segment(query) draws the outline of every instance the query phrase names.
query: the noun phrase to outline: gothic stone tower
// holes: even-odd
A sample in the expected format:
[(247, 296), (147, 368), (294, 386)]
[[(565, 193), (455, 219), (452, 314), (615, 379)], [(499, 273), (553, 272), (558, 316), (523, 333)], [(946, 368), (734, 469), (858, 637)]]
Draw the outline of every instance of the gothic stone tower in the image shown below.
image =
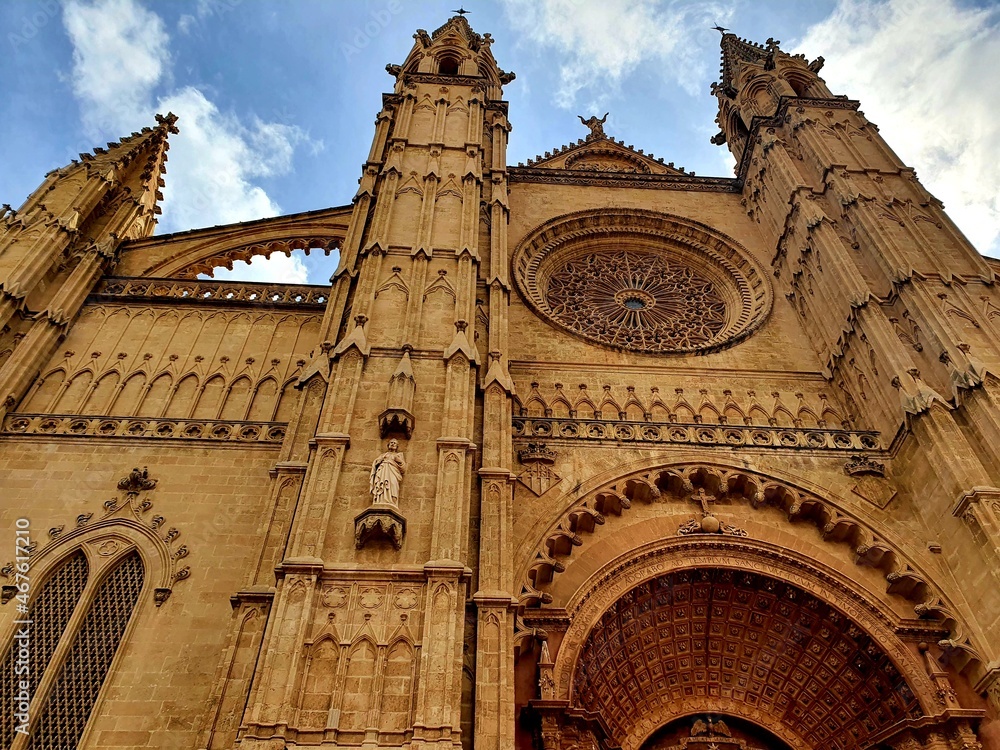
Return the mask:
[[(432, 34), (420, 30), (384, 101), (354, 201), (339, 208), (152, 237), (172, 117), (52, 173), (19, 211), (4, 210), (0, 239), (0, 525), (12, 540), (0, 600), (0, 745), (11, 748), (167, 748), (266, 750), (313, 747), (511, 750), (752, 750), (756, 748), (1000, 750), (1000, 306), (994, 262), (980, 257), (851, 100), (829, 93), (816, 62), (723, 34), (717, 141), (738, 158), (737, 178), (696, 177), (611, 137), (593, 116), (586, 137), (518, 167), (507, 166), (508, 110), (490, 40), (457, 15)], [(340, 255), (330, 287), (220, 282), (199, 277), (236, 260), (311, 249)], [(17, 677), (24, 619), (31, 623), (31, 675)]]

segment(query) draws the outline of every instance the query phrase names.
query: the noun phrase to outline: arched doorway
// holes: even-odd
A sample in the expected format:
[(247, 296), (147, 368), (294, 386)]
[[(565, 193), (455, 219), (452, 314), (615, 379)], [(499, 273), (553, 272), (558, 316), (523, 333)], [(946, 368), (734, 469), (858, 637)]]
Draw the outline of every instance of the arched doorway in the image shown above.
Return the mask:
[(915, 634), (872, 601), (795, 554), (749, 540), (668, 539), (651, 548), (633, 550), (595, 574), (566, 607), (563, 630), (553, 617), (552, 648), (546, 642), (539, 664), (539, 699), (531, 702), (529, 714), (535, 719), (537, 744), (546, 750), (581, 748), (635, 750), (862, 750), (885, 747), (975, 748), (975, 724), (984, 712), (960, 707), (948, 679), (918, 652)]
[(792, 584), (753, 572), (718, 568), (675, 571), (640, 584), (613, 604), (590, 633), (579, 658), (572, 688), (578, 706), (601, 714), (623, 746), (639, 746), (649, 735), (648, 728), (699, 708), (705, 713), (741, 717), (795, 747), (823, 747), (832, 750), (853, 750), (870, 736), (909, 717), (916, 718), (923, 714), (911, 688), (882, 648), (856, 624), (823, 601)]
[(643, 743), (642, 750), (708, 750), (713, 746), (718, 750), (790, 750), (790, 746), (779, 738), (756, 725), (736, 717), (724, 717), (720, 715), (707, 714), (681, 718), (669, 723), (658, 730)]

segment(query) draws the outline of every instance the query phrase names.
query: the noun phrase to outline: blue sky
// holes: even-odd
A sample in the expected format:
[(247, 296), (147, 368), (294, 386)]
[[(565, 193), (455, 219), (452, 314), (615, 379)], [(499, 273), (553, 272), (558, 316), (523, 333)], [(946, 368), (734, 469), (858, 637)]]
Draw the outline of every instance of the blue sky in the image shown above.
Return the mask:
[[(18, 206), (48, 172), (84, 151), (153, 123), (153, 112), (174, 110), (182, 133), (172, 136), (160, 233), (345, 204), (353, 197), (383, 93), (392, 87), (384, 64), (403, 62), (417, 28), (434, 29), (450, 16), (457, 3), (404, 0), (160, 0), (4, 0), (0, 5), (0, 75), (6, 107), (0, 122), (0, 201)], [(703, 175), (730, 175), (733, 163), (726, 149), (710, 145), (716, 109), (708, 88), (718, 75), (718, 23), (754, 40), (779, 39), (784, 49), (827, 58), (823, 74), (833, 91), (861, 99), (863, 109), (981, 251), (1000, 257), (1000, 84), (983, 62), (1000, 60), (1000, 5), (952, 0), (707, 0), (464, 0), (474, 29), (494, 36), (493, 51), (501, 66), (518, 76), (505, 90), (513, 126), (507, 160), (513, 165), (586, 134), (575, 115), (610, 112), (607, 133)], [(261, 259), (233, 272), (241, 278), (326, 283), (331, 260), (312, 257)]]

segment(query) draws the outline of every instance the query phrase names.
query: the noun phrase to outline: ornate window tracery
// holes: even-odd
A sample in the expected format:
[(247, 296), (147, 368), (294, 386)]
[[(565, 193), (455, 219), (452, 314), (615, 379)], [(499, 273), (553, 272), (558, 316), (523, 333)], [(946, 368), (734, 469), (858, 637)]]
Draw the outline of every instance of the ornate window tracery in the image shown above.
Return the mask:
[(688, 266), (653, 252), (638, 250), (600, 251), (569, 259), (549, 277), (545, 296), (554, 319), (572, 330), (607, 344), (646, 351), (674, 351), (695, 349), (709, 344), (724, 328), (727, 317), (726, 305), (712, 281)]
[[(41, 588), (37, 597), (29, 606), (25, 619), (32, 623), (34, 630), (32, 634), (30, 671), (23, 677), (29, 684), (29, 695), (35, 695), (44, 671), (37, 666), (48, 664), (88, 582), (89, 568), (85, 555), (79, 550), (63, 561)], [(18, 694), (18, 682), (23, 678), (14, 670), (20, 645), (18, 641), (14, 639), (0, 667), (0, 699), (5, 710), (0, 711), (0, 747), (10, 747), (14, 737), (16, 718), (8, 708), (15, 705), (15, 698)]]
[(76, 746), (84, 730), (143, 586), (144, 574), (142, 562), (138, 552), (133, 551), (116, 566), (100, 585), (64, 664), (40, 713), (29, 750), (59, 750)]
[(735, 241), (710, 228), (690, 220), (637, 209), (603, 209), (572, 214), (552, 220), (523, 239), (512, 256), (513, 277), (526, 302), (544, 319), (582, 338), (608, 347), (649, 354), (674, 354), (715, 351), (745, 338), (767, 318), (774, 294), (761, 265)]
[[(138, 549), (102, 535), (96, 540), (79, 547), (58, 563), (29, 605), (26, 617), (31, 623), (30, 669), (27, 675), (19, 676), (13, 666), (18, 656), (19, 642), (14, 638), (0, 668), (0, 698), (7, 707), (15, 705), (19, 680), (27, 679), (30, 684), (30, 737), (16, 732), (18, 718), (9, 711), (0, 711), (0, 746), (30, 750), (61, 750), (78, 745), (143, 588), (147, 573)], [(96, 557), (87, 554), (91, 547)]]

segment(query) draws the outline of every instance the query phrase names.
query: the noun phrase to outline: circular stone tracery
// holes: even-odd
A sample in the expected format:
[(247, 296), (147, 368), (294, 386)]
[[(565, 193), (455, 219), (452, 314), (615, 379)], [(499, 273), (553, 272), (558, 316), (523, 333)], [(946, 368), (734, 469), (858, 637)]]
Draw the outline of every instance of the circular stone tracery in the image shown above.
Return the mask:
[(740, 712), (780, 736), (800, 738), (805, 746), (846, 750), (865, 745), (865, 739), (907, 718), (923, 714), (911, 689), (881, 646), (844, 614), (798, 587), (761, 574), (723, 569), (681, 570), (652, 579), (624, 593), (595, 624), (583, 645), (573, 678), (573, 705), (600, 715), (619, 744), (633, 746), (646, 736), (631, 737), (641, 719), (674, 714), (678, 706), (690, 706), (697, 712)]
[(571, 330), (607, 344), (645, 351), (676, 351), (693, 350), (710, 344), (725, 326), (727, 317), (726, 305), (711, 281), (688, 267), (654, 252), (636, 250), (612, 252), (601, 251), (567, 260), (550, 275), (545, 295), (553, 318)]
[(749, 334), (768, 316), (773, 292), (762, 269), (750, 255), (729, 238), (697, 222), (638, 209), (605, 209), (568, 215), (541, 226), (520, 243), (512, 258), (515, 282), (529, 305), (550, 322), (591, 342), (620, 349), (655, 354), (706, 352), (728, 346)]

